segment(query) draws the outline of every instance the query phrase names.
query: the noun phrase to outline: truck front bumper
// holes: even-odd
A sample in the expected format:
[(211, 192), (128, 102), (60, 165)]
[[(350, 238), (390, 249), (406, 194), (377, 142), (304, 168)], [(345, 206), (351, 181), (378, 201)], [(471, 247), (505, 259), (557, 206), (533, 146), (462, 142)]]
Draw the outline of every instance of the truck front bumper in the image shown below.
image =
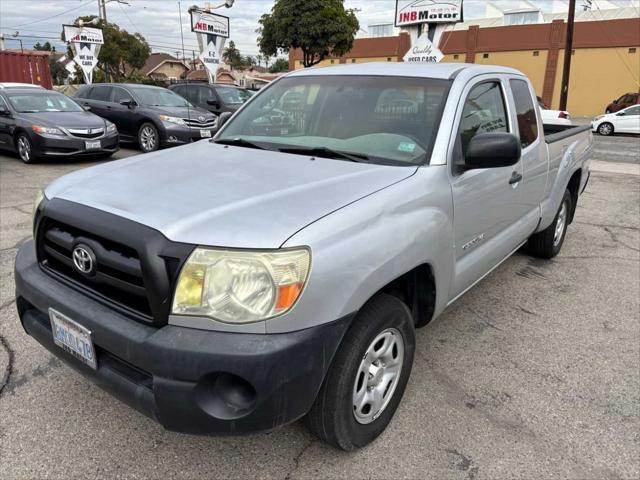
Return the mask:
[[(16, 296), (20, 319), (26, 332), (55, 355), (125, 403), (157, 421), (169, 430), (199, 434), (238, 434), (271, 430), (300, 418), (310, 409), (341, 340), (353, 315), (317, 327), (284, 334), (243, 334), (198, 330), (168, 325), (158, 328), (137, 322), (91, 299), (47, 274), (40, 267), (37, 261), (33, 242), (29, 241), (19, 249), (15, 266)], [(97, 371), (88, 367), (54, 343), (48, 313), (49, 307), (57, 310), (91, 331), (98, 363)]]

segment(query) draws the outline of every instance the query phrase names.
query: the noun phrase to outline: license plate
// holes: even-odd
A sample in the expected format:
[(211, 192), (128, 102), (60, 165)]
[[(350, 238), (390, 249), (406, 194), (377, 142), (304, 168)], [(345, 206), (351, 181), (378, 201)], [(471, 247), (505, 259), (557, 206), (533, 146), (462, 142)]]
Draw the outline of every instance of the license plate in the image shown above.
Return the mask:
[(49, 309), (49, 313), (54, 342), (60, 347), (93, 369), (97, 369), (97, 364), (94, 346), (91, 337), (91, 332), (87, 329), (54, 309)]
[(88, 149), (97, 149), (101, 148), (101, 144), (99, 140), (97, 141), (85, 141), (85, 148)]
[(207, 138), (211, 137), (211, 131), (209, 130), (200, 130), (201, 137), (203, 138)]

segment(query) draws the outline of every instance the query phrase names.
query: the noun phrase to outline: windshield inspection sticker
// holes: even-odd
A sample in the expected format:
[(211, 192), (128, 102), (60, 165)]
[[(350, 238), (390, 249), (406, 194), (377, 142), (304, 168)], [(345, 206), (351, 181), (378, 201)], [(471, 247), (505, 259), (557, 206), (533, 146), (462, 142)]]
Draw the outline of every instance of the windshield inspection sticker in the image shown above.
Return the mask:
[(398, 146), (398, 151), (410, 153), (414, 152), (416, 145), (413, 143), (405, 142), (401, 142)]

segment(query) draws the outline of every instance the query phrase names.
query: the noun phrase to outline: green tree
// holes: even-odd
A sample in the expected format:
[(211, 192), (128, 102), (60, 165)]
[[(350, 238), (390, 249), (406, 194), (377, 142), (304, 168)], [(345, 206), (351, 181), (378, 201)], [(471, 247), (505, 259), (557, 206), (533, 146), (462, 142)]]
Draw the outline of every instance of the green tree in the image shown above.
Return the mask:
[(268, 70), (272, 73), (287, 72), (289, 69), (289, 63), (287, 59), (283, 58), (278, 58), (271, 66)]
[(352, 48), (354, 37), (359, 29), (359, 23), (353, 10), (344, 8), (344, 0), (276, 0), (270, 14), (264, 14), (259, 21), (260, 27), (257, 31), (259, 35), (258, 42), (261, 53), (267, 56), (274, 56), (280, 53), (287, 53), (289, 49), (301, 49), (303, 54), (303, 65), (307, 68), (318, 63), (331, 54), (338, 56), (344, 55)]
[(56, 52), (55, 47), (50, 44), (51, 43), (47, 41), (43, 44), (39, 43), (41, 42), (36, 42), (36, 43), (33, 48), (34, 50), (43, 51)]
[(222, 58), (230, 65), (231, 69), (241, 69), (245, 67), (245, 62), (242, 56), (240, 50), (236, 46), (234, 41), (230, 41), (227, 47), (223, 50)]
[[(132, 34), (122, 29), (116, 23), (110, 23), (99, 20), (95, 27), (103, 29), (104, 45), (102, 45), (98, 55), (98, 68), (102, 69), (106, 66), (112, 81), (118, 82), (126, 80), (143, 67), (151, 52), (151, 48), (141, 34), (137, 33)], [(77, 18), (75, 22), (82, 20), (86, 25), (93, 20), (96, 16), (83, 16)]]
[[(59, 85), (63, 83), (65, 79), (69, 76), (69, 72), (65, 68), (63, 64), (59, 62), (57, 58), (50, 56), (49, 59), (49, 66), (52, 80), (55, 85)], [(39, 42), (36, 43), (33, 48), (35, 50), (42, 51), (55, 52), (55, 46), (52, 46), (48, 41), (43, 44)]]

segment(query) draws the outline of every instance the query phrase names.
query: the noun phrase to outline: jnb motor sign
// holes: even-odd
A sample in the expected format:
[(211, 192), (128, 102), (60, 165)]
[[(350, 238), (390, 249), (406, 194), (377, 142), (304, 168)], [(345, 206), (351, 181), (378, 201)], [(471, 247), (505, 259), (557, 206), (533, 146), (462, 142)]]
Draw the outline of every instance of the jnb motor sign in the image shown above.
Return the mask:
[(395, 25), (399, 27), (417, 24), (428, 23), (450, 23), (462, 21), (462, 0), (397, 0), (396, 5)]

